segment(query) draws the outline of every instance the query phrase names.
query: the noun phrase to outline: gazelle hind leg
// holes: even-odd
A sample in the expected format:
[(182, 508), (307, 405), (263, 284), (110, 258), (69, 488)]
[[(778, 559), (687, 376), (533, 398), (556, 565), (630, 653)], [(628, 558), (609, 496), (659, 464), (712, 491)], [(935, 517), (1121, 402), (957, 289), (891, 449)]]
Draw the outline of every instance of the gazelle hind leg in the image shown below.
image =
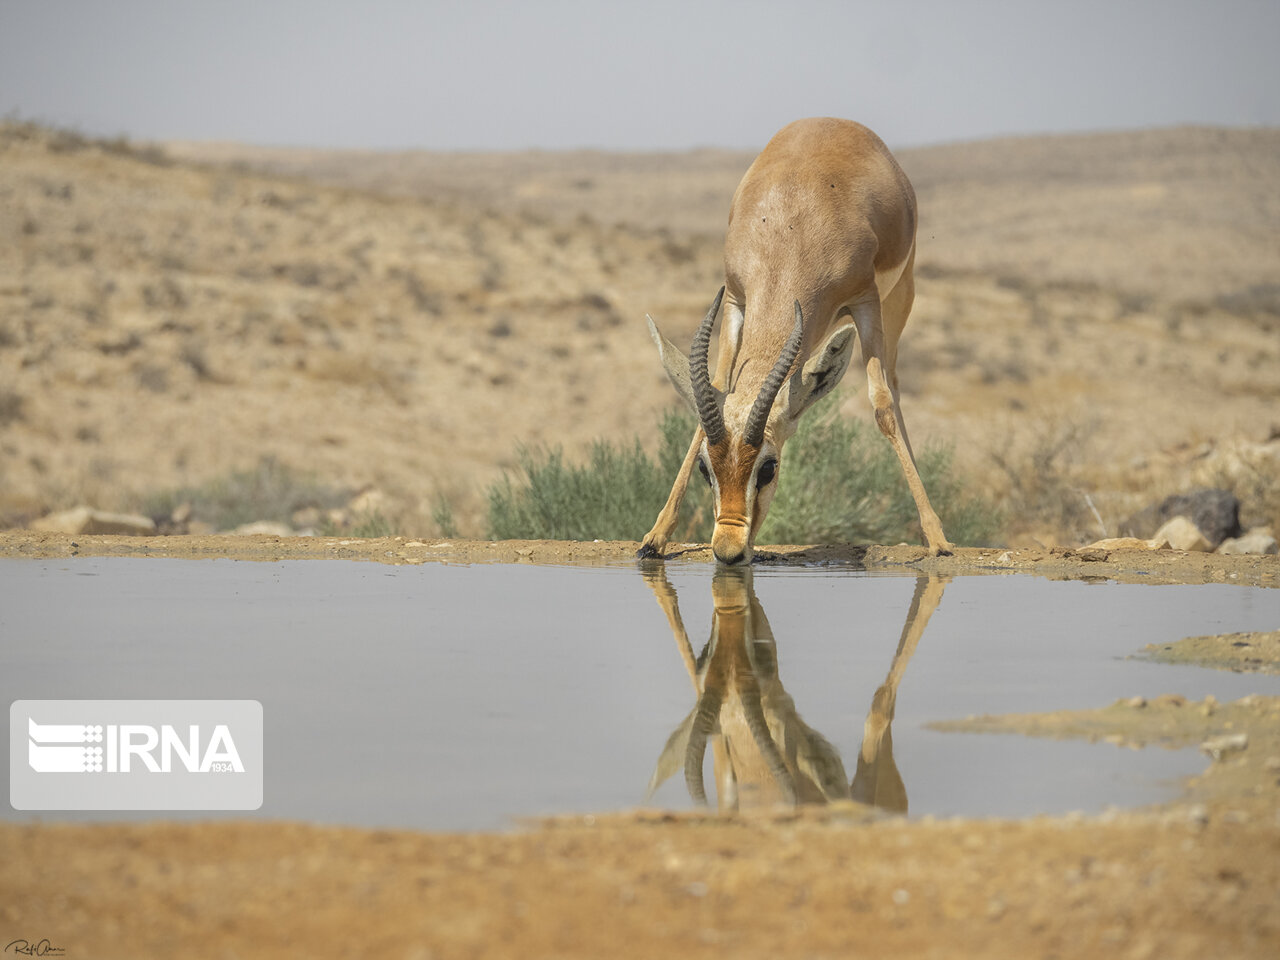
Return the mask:
[(637, 558), (646, 559), (661, 556), (667, 545), (678, 521), (679, 513), (700, 448), (703, 437), (703, 431), (700, 426), (696, 431), (669, 495), (652, 528), (646, 535), (637, 553)]
[(945, 536), (940, 520), (932, 507), (917, 468), (908, 440), (896, 392), (890, 385), (890, 376), (896, 381), (896, 376), (886, 369), (886, 348), (879, 301), (875, 300), (855, 305), (851, 312), (857, 329), (867, 376), (868, 392), (878, 427), (893, 447), (916, 505), (922, 529), (931, 555), (950, 554), (952, 546)]

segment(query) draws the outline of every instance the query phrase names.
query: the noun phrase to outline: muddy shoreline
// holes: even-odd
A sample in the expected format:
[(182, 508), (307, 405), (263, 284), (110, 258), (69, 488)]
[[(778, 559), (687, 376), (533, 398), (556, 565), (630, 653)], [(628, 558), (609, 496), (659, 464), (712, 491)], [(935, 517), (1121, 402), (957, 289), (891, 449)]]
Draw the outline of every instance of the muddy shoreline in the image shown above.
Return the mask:
[[(227, 535), (148, 537), (109, 535), (72, 535), (13, 530), (0, 533), (0, 557), (51, 558), (79, 556), (196, 559), (226, 558), (249, 561), (325, 559), (359, 560), (393, 564), (446, 563), (635, 564), (636, 541), (485, 541), (446, 539), (243, 536)], [(1216, 582), (1280, 588), (1280, 557), (1213, 554), (1163, 550), (1078, 548), (1031, 549), (957, 548), (953, 556), (932, 557), (920, 546), (836, 546), (770, 546), (756, 562), (761, 565), (835, 565), (872, 570), (911, 570), (950, 576), (1014, 571), (1054, 578), (1102, 579), (1159, 584)], [(680, 562), (713, 562), (706, 545), (673, 544), (665, 559)]]
[[(453, 834), (361, 829), (286, 822), (246, 822), (0, 825), (0, 941), (47, 939), (67, 957), (542, 956), (789, 955), (1133, 957), (1276, 956), (1280, 945), (1280, 698), (1252, 696), (1233, 703), (1193, 703), (1155, 696), (1087, 711), (961, 720), (954, 728), (1088, 738), (1126, 747), (1205, 743), (1246, 734), (1246, 746), (1205, 757), (1205, 769), (1172, 804), (1139, 810), (1018, 820), (906, 820), (880, 815), (852, 803), (735, 817), (643, 811), (609, 816), (576, 815), (525, 824), (508, 833)], [(635, 544), (308, 538), (71, 536), (12, 531), (0, 535), (2, 558), (133, 557), (366, 560), (387, 563), (634, 563)], [(782, 548), (768, 564), (827, 564), (957, 575), (1002, 572), (1146, 582), (1280, 586), (1280, 559), (1143, 551), (1046, 551), (959, 550), (954, 557), (928, 558), (919, 547)], [(706, 550), (673, 551), (673, 562), (708, 562)]]

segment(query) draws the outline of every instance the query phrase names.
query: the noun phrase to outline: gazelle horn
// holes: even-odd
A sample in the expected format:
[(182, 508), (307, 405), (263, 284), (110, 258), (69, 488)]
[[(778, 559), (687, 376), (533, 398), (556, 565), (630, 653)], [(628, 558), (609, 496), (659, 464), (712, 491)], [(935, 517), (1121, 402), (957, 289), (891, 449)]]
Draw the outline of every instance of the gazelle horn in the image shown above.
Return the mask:
[(692, 799), (700, 806), (707, 806), (707, 800), (702, 768), (708, 740), (717, 720), (723, 696), (722, 690), (705, 690), (696, 707), (695, 716), (686, 750), (684, 771), (687, 788)]
[(776, 784), (783, 793), (786, 803), (794, 807), (797, 802), (796, 786), (769, 728), (756, 679), (753, 675), (749, 681), (741, 685), (740, 691), (746, 722), (757, 747), (760, 751)]
[(743, 436), (744, 443), (757, 448), (762, 445), (765, 425), (774, 402), (794, 362), (800, 348), (803, 334), (803, 320), (801, 307), (798, 299), (795, 303), (795, 322), (792, 333), (783, 347), (777, 362), (762, 385), (760, 392), (750, 412)]
[(690, 353), (690, 379), (699, 416), (709, 445), (713, 446), (722, 441), (725, 435), (723, 416), (714, 389), (711, 384), (708, 369), (708, 354), (711, 332), (726, 289), (722, 286), (693, 340)]

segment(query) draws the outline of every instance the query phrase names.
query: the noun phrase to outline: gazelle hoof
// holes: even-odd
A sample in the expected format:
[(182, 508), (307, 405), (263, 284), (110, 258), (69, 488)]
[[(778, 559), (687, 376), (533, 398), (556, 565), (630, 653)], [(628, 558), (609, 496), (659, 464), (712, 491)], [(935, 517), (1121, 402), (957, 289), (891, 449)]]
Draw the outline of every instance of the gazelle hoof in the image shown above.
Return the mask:
[(661, 558), (662, 554), (660, 549), (649, 543), (644, 543), (636, 552), (636, 559), (648, 559)]

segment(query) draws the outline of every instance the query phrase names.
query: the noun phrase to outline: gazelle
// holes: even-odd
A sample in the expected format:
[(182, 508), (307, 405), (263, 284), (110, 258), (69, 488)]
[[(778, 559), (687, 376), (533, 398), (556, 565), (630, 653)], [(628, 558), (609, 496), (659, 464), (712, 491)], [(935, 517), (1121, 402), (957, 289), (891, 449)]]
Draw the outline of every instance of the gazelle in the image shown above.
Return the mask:
[(700, 657), (695, 655), (681, 617), (675, 591), (661, 567), (643, 574), (666, 616), (695, 689), (696, 706), (668, 740), (649, 784), (649, 795), (681, 768), (691, 797), (702, 806), (708, 803), (702, 769), (708, 743), (713, 751), (717, 804), (722, 811), (781, 805), (819, 804), (847, 798), (893, 812), (907, 811), (907, 793), (893, 756), (892, 729), (898, 686), (931, 617), (940, 604), (948, 578), (919, 576), (887, 677), (875, 693), (865, 721), (855, 775), (849, 780), (837, 749), (817, 731), (805, 723), (779, 677), (776, 640), (754, 590), (750, 568), (721, 568), (711, 582), (714, 608), (710, 638)]
[[(700, 421), (667, 501), (637, 554), (642, 558), (660, 555), (671, 537), (695, 462), (713, 490), (715, 518), (712, 550), (725, 565), (749, 561), (778, 482), (783, 447), (802, 413), (839, 383), (850, 362), (856, 329), (877, 425), (896, 452), (915, 502), (930, 554), (949, 553), (950, 547), (918, 473), (900, 407), (896, 365), (898, 342), (912, 306), (917, 202), (910, 182), (882, 141), (869, 129), (851, 121), (825, 118), (796, 121), (777, 133), (746, 172), (733, 197), (725, 246), (725, 283), (698, 330), (687, 358), (646, 318), (668, 376)], [(723, 298), (725, 305), (715, 376), (708, 375), (709, 338)]]

